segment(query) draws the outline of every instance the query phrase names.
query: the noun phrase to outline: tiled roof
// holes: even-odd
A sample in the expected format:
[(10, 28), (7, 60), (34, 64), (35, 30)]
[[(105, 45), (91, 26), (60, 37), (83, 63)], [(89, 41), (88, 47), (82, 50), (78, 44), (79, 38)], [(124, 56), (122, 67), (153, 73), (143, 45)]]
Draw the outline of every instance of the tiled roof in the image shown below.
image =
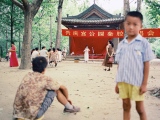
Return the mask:
[(121, 23), (125, 20), (124, 19), (123, 17), (118, 17), (120, 18), (113, 18), (103, 19), (93, 20), (79, 19), (62, 19), (62, 24), (65, 24), (63, 25), (68, 24), (82, 24), (85, 25), (83, 24), (89, 25), (93, 25), (91, 24), (95, 25), (108, 24), (113, 24), (118, 23), (116, 24)]
[(118, 17), (115, 15), (113, 15), (107, 12), (98, 6), (99, 5), (93, 4), (93, 5), (88, 8), (88, 9), (76, 16), (69, 16), (65, 19), (80, 19), (84, 17), (82, 16), (84, 16), (88, 13), (92, 11), (94, 9), (98, 11), (100, 12), (98, 13), (100, 13), (107, 17), (108, 18)]

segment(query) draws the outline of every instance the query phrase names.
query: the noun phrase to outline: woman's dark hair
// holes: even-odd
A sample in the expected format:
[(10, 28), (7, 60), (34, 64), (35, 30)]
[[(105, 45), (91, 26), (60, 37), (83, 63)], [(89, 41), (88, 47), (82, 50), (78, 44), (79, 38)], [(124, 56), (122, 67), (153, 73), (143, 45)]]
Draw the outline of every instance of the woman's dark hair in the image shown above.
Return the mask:
[(12, 42), (11, 40), (11, 44), (14, 44), (13, 40)]
[(32, 54), (35, 49), (32, 49), (31, 51), (31, 55)]
[(48, 49), (48, 52), (52, 51), (50, 50), (52, 49)]
[(109, 42), (114, 49), (114, 45), (112, 41), (109, 41)]
[(42, 49), (46, 48), (47, 47), (43, 46)]
[(55, 48), (53, 48), (52, 49), (55, 53)]
[(34, 49), (37, 51), (40, 49), (37, 47)]
[(39, 56), (40, 57), (35, 57), (37, 58), (33, 59), (32, 64), (32, 69), (35, 73), (36, 72), (42, 73), (44, 71), (48, 64), (47, 59), (45, 57)]
[(59, 51), (61, 51), (61, 49), (59, 48), (56, 49)]

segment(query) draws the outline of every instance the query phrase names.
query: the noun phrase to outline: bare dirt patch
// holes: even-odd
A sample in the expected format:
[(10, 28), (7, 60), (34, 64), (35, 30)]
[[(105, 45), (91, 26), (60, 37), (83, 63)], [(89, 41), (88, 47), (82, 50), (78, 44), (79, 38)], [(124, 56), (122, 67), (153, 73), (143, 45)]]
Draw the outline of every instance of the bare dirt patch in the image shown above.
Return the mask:
[[(87, 64), (82, 62), (78, 63), (74, 63), (73, 61), (67, 62), (69, 61), (64, 61), (58, 64), (57, 68), (53, 68), (49, 67), (47, 68), (46, 75), (53, 77), (54, 79), (67, 86), (69, 91), (70, 98), (74, 104), (81, 107), (81, 112), (74, 114), (63, 114), (63, 106), (57, 102), (56, 98), (52, 105), (46, 113), (44, 120), (85, 120), (122, 120), (122, 107), (121, 100), (118, 96), (114, 91), (115, 83), (114, 79), (116, 74), (117, 65), (113, 65), (112, 71), (104, 71), (103, 67), (101, 62), (90, 62)], [(10, 68), (9, 63), (5, 62), (0, 62), (0, 120), (12, 120), (12, 108), (15, 95), (18, 87), (23, 77), (27, 73), (32, 70), (20, 70), (17, 68)], [(157, 97), (151, 96), (149, 90), (146, 94), (145, 105), (147, 112), (148, 120), (160, 120), (160, 101)], [(151, 63), (150, 74), (149, 76), (148, 89), (151, 90), (155, 88), (160, 88), (160, 60), (153, 60)], [(139, 118), (136, 112), (134, 102), (132, 102), (132, 109), (131, 113), (132, 115), (131, 120), (138, 120)]]

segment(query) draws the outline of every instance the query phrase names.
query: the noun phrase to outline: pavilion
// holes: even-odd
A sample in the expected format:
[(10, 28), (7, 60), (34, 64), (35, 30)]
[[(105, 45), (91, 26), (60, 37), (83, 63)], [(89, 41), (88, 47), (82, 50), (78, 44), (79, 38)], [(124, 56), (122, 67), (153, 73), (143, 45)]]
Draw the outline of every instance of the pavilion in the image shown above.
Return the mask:
[[(94, 4), (91, 6), (86, 10), (78, 15), (74, 16), (71, 16), (67, 15), (67, 17), (63, 17), (62, 19), (62, 23), (66, 28), (74, 30), (116, 30), (123, 29), (123, 27), (124, 17), (120, 15), (122, 14), (117, 15), (113, 15), (104, 10), (97, 5), (95, 4)], [(104, 58), (106, 50), (106, 45), (108, 44), (108, 40), (112, 40), (114, 44), (115, 48), (116, 51), (117, 47), (117, 46), (119, 42), (119, 38), (115, 38), (107, 37), (107, 36), (102, 38), (98, 37), (77, 37), (69, 36), (69, 51), (70, 53), (74, 52), (74, 55), (82, 55), (86, 45), (88, 45), (91, 51), (90, 50), (90, 55), (92, 55), (92, 58), (94, 53), (94, 59), (99, 58)]]

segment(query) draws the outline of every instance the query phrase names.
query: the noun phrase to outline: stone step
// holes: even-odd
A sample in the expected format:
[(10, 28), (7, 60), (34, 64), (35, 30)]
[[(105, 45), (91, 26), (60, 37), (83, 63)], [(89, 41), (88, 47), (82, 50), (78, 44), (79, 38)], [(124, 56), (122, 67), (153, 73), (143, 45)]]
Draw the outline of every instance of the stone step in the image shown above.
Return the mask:
[[(89, 59), (89, 61), (92, 61), (103, 62), (104, 59)], [(76, 61), (76, 59), (72, 58), (66, 58), (65, 62), (66, 61)], [(84, 61), (84, 58), (80, 59), (77, 61)]]

